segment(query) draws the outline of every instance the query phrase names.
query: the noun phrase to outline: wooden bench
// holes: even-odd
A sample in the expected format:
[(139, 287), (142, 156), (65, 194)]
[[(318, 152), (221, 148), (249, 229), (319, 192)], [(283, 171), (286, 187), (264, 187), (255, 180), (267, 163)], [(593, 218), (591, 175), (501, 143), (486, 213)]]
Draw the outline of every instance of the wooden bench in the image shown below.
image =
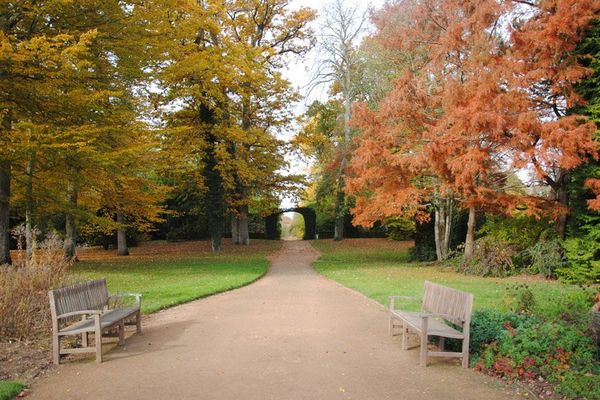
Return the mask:
[[(117, 329), (118, 333), (119, 344), (123, 346), (125, 325), (136, 325), (137, 334), (141, 333), (140, 307), (141, 303), (141, 294), (121, 294), (109, 296), (105, 278), (49, 291), (50, 306), (52, 318), (53, 336), (53, 360), (55, 364), (59, 364), (61, 354), (96, 352), (96, 363), (102, 363), (102, 337), (104, 332)], [(82, 335), (82, 348), (60, 348), (60, 340), (62, 336)], [(116, 301), (127, 296), (135, 296), (135, 304), (131, 306), (109, 307)], [(88, 333), (94, 333), (94, 346), (88, 346)]]
[[(394, 328), (402, 327), (402, 350), (408, 350), (408, 334), (415, 333), (420, 336), (420, 365), (425, 367), (429, 356), (438, 357), (457, 357), (462, 358), (462, 366), (468, 369), (469, 355), (469, 345), (470, 325), (473, 301), (473, 295), (427, 281), (425, 281), (421, 312), (414, 312), (397, 310), (394, 303), (398, 299), (415, 299), (410, 297), (400, 296), (390, 296), (390, 323), (389, 327), (390, 335), (394, 335)], [(462, 339), (462, 352), (452, 352), (444, 351), (444, 338)], [(428, 351), (428, 340), (430, 336), (440, 337), (440, 351)], [(393, 324), (396, 320), (402, 323), (399, 325)], [(455, 328), (460, 327), (462, 331)]]

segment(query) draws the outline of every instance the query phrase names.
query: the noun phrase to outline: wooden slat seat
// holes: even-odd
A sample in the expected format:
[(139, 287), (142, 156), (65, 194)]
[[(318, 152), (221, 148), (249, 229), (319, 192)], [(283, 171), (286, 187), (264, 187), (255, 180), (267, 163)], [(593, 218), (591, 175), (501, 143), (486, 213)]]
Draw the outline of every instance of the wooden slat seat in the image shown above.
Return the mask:
[[(105, 278), (49, 291), (49, 295), (53, 329), (53, 359), (55, 364), (60, 364), (60, 355), (74, 353), (95, 352), (98, 364), (102, 361), (102, 340), (103, 332), (117, 328), (119, 336), (119, 344), (124, 344), (124, 332), (126, 324), (136, 323), (137, 333), (141, 333), (141, 294), (122, 294), (114, 296), (109, 296)], [(82, 335), (82, 348), (60, 348), (60, 338), (68, 335)], [(135, 297), (135, 305), (126, 307), (110, 307), (110, 299), (131, 296)], [(88, 333), (94, 333), (94, 346), (88, 346)]]
[[(458, 339), (463, 339), (465, 334), (447, 325), (442, 319), (436, 318), (430, 318), (428, 322), (428, 329), (427, 331), (430, 336), (435, 336)], [(423, 313), (417, 312), (411, 312), (394, 310), (393, 315), (406, 322), (412, 329), (417, 330), (421, 328), (422, 318)]]
[[(124, 319), (135, 317), (138, 311), (138, 307), (131, 307), (123, 309), (110, 310), (100, 314), (100, 324), (102, 329), (105, 330), (109, 329)], [(65, 327), (58, 332), (59, 336), (79, 334), (86, 332), (94, 332), (95, 328), (94, 320), (89, 318), (84, 320), (74, 323)]]
[[(461, 357), (463, 367), (468, 368), (470, 324), (474, 295), (427, 281), (425, 281), (421, 312), (413, 312), (395, 309), (395, 301), (402, 296), (390, 296), (390, 334), (394, 335), (394, 328), (402, 327), (402, 346), (403, 350), (408, 350), (408, 334), (415, 333), (420, 336), (420, 364), (426, 367), (428, 356), (443, 357)], [(444, 338), (462, 339), (462, 352), (448, 352), (443, 350)], [(430, 336), (439, 337), (441, 351), (433, 352), (428, 350), (428, 340)], [(394, 324), (396, 320), (401, 321), (400, 325)], [(462, 328), (462, 332), (454, 328)]]

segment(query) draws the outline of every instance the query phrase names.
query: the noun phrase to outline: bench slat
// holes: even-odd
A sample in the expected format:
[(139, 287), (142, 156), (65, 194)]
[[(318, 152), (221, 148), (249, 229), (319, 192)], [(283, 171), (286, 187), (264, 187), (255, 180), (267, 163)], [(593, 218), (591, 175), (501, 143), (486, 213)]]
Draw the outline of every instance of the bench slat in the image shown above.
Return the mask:
[[(129, 307), (131, 308), (111, 310), (101, 315), (100, 318), (101, 327), (103, 330), (111, 327), (123, 319), (134, 317), (139, 310), (137, 307)], [(63, 336), (66, 335), (70, 335), (87, 332), (94, 332), (95, 327), (93, 318), (88, 318), (88, 319), (75, 323), (64, 328), (59, 331), (59, 335)]]
[[(447, 325), (438, 319), (431, 317), (428, 322), (427, 335), (459, 339), (463, 339), (464, 337), (463, 333)], [(415, 312), (409, 312), (396, 310), (392, 313), (399, 318), (406, 321), (413, 329), (419, 333), (421, 333), (421, 325), (423, 313)]]

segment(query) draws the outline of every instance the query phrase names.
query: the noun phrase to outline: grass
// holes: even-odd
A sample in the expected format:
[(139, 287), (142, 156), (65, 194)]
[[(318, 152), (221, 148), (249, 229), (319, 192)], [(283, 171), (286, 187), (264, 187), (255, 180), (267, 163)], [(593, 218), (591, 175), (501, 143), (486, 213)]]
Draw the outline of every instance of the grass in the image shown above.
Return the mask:
[(384, 305), (388, 305), (388, 296), (393, 295), (413, 296), (419, 299), (415, 301), (409, 301), (401, 305), (405, 309), (418, 310), (423, 289), (423, 281), (428, 280), (474, 294), (474, 309), (493, 308), (506, 311), (510, 304), (510, 289), (519, 284), (526, 284), (534, 294), (540, 311), (544, 311), (544, 307), (551, 307), (554, 300), (562, 297), (565, 293), (578, 290), (578, 286), (566, 285), (535, 277), (486, 278), (458, 273), (447, 267), (443, 267), (435, 263), (408, 263), (408, 243), (402, 243), (381, 239), (346, 239), (340, 243), (327, 240), (313, 241), (313, 245), (323, 254), (315, 264), (316, 270), (327, 277), (358, 291)]
[(250, 246), (233, 246), (226, 240), (222, 254), (215, 254), (210, 251), (207, 241), (177, 243), (151, 242), (132, 249), (129, 257), (116, 257), (113, 251), (105, 251), (96, 249), (83, 251), (79, 257), (80, 261), (70, 270), (76, 280), (87, 280), (106, 277), (110, 292), (131, 292), (142, 293), (142, 313), (149, 313), (211, 295), (247, 285), (264, 275), (269, 267), (267, 257), (279, 248), (280, 243), (272, 241), (253, 241)]
[(9, 400), (21, 392), (26, 386), (18, 382), (10, 381), (0, 381), (0, 400)]

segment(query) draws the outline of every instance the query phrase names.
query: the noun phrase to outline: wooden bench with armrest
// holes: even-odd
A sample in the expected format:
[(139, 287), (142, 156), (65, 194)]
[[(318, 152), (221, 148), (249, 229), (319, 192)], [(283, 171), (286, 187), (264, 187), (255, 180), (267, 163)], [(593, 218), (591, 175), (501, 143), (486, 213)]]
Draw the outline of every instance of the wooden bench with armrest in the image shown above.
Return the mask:
[[(120, 345), (124, 344), (125, 325), (131, 325), (135, 324), (137, 333), (141, 333), (140, 309), (141, 305), (141, 294), (125, 293), (109, 296), (105, 278), (49, 291), (50, 308), (52, 317), (52, 328), (53, 360), (55, 364), (60, 364), (60, 355), (76, 353), (96, 353), (96, 362), (102, 363), (102, 337), (104, 332), (117, 329)], [(81, 348), (61, 348), (60, 337), (82, 335)], [(135, 305), (129, 306), (111, 307), (111, 302), (128, 296), (135, 297)], [(89, 333), (94, 333), (94, 346), (89, 346)]]
[[(473, 302), (473, 295), (437, 284), (425, 280), (423, 298), (420, 312), (405, 311), (396, 309), (396, 300), (408, 298), (404, 296), (390, 296), (390, 335), (394, 334), (395, 328), (401, 327), (402, 331), (402, 350), (408, 350), (408, 334), (416, 334), (420, 336), (420, 366), (426, 366), (428, 357), (455, 357), (462, 358), (462, 366), (468, 369), (469, 359), (470, 324)], [(462, 352), (443, 351), (444, 338), (460, 339), (462, 343)], [(440, 338), (440, 351), (428, 351), (428, 340), (432, 335)], [(401, 324), (394, 324), (397, 320)]]

